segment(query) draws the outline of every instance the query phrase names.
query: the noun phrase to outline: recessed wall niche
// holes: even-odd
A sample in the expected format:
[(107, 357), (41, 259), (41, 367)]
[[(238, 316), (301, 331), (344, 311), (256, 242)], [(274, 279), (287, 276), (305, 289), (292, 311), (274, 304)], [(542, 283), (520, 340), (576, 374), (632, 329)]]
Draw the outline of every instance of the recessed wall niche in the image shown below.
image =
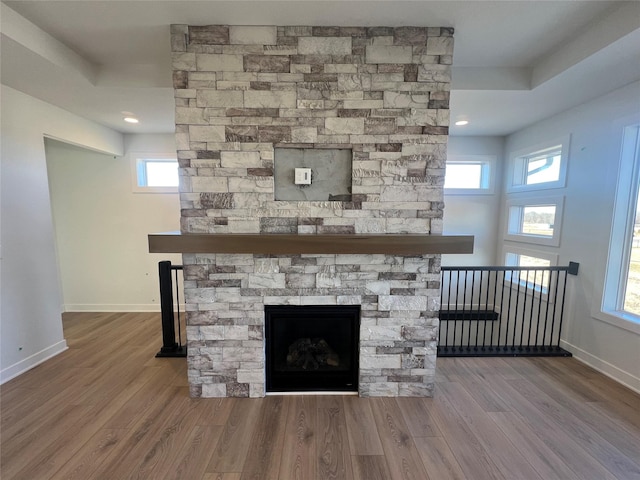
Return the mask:
[[(352, 185), (352, 149), (346, 149), (281, 148), (274, 148), (274, 172), (275, 200), (288, 201), (351, 201)], [(295, 183), (295, 168), (306, 168), (311, 169), (311, 185), (300, 185)]]

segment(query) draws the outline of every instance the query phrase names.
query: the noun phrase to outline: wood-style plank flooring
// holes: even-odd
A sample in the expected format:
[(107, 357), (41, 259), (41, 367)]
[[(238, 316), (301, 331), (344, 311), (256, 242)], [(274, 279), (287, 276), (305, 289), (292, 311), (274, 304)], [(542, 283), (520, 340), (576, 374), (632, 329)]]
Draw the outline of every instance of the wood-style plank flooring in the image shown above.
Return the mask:
[(493, 358), (439, 359), (435, 398), (360, 398), (349, 396), (272, 396), (261, 399), (190, 399), (188, 393), (185, 359), (154, 359), (161, 343), (159, 314), (83, 314), (65, 314), (63, 323), (69, 350), (0, 387), (1, 449), (0, 477), (4, 480), (77, 479), (81, 480), (162, 479), (198, 480), (383, 479), (446, 480), (450, 479), (563, 480), (640, 479), (640, 396), (571, 358)]

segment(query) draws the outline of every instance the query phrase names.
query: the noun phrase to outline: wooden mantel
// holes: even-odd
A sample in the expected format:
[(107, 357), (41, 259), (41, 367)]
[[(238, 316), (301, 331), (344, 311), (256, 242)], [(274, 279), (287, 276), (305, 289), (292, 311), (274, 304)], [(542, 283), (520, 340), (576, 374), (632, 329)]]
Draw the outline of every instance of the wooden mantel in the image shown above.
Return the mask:
[(473, 254), (474, 236), (461, 235), (392, 234), (215, 234), (182, 234), (178, 232), (148, 234), (149, 253), (240, 253), (263, 254), (380, 254), (403, 255), (442, 254)]

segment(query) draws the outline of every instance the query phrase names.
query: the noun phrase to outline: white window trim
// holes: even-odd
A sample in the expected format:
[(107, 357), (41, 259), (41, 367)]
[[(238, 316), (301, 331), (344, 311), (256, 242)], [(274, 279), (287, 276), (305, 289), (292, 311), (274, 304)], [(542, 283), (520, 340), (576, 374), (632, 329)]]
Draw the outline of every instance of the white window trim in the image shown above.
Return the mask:
[(634, 160), (638, 154), (636, 149), (640, 148), (640, 126), (636, 125), (625, 125), (619, 164), (613, 218), (609, 240), (609, 245), (605, 275), (603, 284), (601, 304), (591, 310), (594, 318), (616, 326), (640, 334), (640, 317), (623, 310), (624, 296), (619, 284), (627, 279), (625, 275), (627, 270), (629, 246), (631, 239), (629, 232), (630, 218), (635, 213), (636, 191), (637, 182), (640, 175), (640, 165), (636, 165)]
[[(526, 243), (538, 245), (558, 247), (560, 244), (561, 232), (563, 220), (564, 202), (564, 196), (542, 196), (523, 196), (511, 197), (506, 201), (507, 213), (504, 230), (504, 239), (509, 241)], [(553, 236), (549, 237), (520, 233), (512, 233), (509, 231), (510, 223), (510, 212), (512, 207), (541, 206), (544, 205), (555, 205), (556, 207), (554, 222)]]
[[(523, 248), (517, 245), (509, 244), (504, 244), (501, 253), (501, 257), (506, 267), (512, 266), (506, 264), (506, 257), (508, 253), (539, 258), (550, 262), (549, 266), (557, 266), (559, 259), (558, 254), (532, 249)], [(546, 301), (549, 299), (549, 292), (555, 292), (555, 287), (556, 275), (550, 275), (550, 284), (545, 288), (532, 288), (528, 286), (528, 282), (522, 280), (512, 281), (509, 275), (508, 279), (505, 271), (505, 281), (510, 281), (512, 289), (517, 289), (520, 285), (520, 292), (529, 295), (533, 295), (538, 298), (542, 293), (542, 299)]]
[[(523, 192), (563, 188), (566, 186), (567, 167), (569, 155), (570, 135), (568, 134), (559, 138), (519, 150), (510, 152), (509, 156), (507, 178), (508, 178), (507, 193)], [(519, 162), (523, 162), (526, 157), (530, 157), (561, 145), (561, 159), (558, 181), (533, 184), (514, 184), (514, 176)]]
[(160, 193), (164, 194), (171, 193), (179, 193), (179, 187), (158, 187), (140, 186), (138, 183), (138, 167), (140, 162), (146, 160), (176, 160), (177, 158), (175, 153), (138, 152), (130, 152), (128, 153), (131, 169), (131, 179), (132, 191), (135, 193)]
[(444, 195), (490, 195), (495, 193), (495, 180), (497, 164), (497, 157), (494, 155), (449, 155), (446, 164), (477, 164), (486, 165), (488, 172), (483, 170), (483, 181), (487, 186), (484, 188), (467, 189), (453, 188), (444, 188)]

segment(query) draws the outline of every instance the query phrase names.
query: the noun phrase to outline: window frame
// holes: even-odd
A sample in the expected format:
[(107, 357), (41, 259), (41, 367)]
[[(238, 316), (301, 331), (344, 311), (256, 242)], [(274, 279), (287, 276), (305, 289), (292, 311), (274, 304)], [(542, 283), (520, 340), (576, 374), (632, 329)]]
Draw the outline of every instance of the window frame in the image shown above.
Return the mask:
[[(454, 164), (458, 164), (481, 165), (481, 188), (444, 188), (444, 195), (490, 195), (495, 193), (495, 177), (497, 158), (495, 155), (449, 155), (445, 165)], [(445, 167), (445, 179), (446, 177), (446, 165)]]
[(593, 310), (593, 316), (598, 319), (625, 329), (635, 332), (640, 334), (640, 316), (624, 310), (624, 303), (633, 235), (633, 226), (638, 198), (640, 194), (640, 123), (629, 125), (624, 125), (623, 130), (612, 222), (609, 237), (609, 242), (602, 294), (602, 299), (598, 308)]
[[(558, 247), (560, 244), (561, 233), (563, 220), (564, 202), (564, 196), (560, 195), (551, 196), (545, 195), (543, 196), (517, 196), (508, 198), (506, 202), (506, 209), (507, 213), (506, 217), (504, 233), (504, 239), (508, 241), (538, 245)], [(555, 205), (556, 209), (554, 217), (554, 222), (553, 235), (549, 237), (540, 235), (521, 233), (515, 233), (511, 231), (512, 221), (512, 208), (519, 207), (523, 209), (527, 207), (544, 206), (550, 206)]]
[[(525, 192), (543, 190), (562, 188), (566, 186), (567, 167), (569, 155), (570, 135), (566, 135), (537, 145), (511, 152), (509, 155), (508, 170), (508, 177), (507, 193)], [(554, 150), (559, 150), (560, 154), (559, 179), (555, 181), (530, 184), (516, 182), (515, 177), (523, 177), (526, 170), (526, 164), (532, 158)]]
[(167, 153), (131, 152), (129, 156), (131, 167), (131, 173), (132, 191), (135, 193), (179, 193), (179, 186), (149, 186), (140, 184), (141, 177), (140, 173), (145, 163), (154, 161), (171, 162), (179, 163), (175, 153)]

